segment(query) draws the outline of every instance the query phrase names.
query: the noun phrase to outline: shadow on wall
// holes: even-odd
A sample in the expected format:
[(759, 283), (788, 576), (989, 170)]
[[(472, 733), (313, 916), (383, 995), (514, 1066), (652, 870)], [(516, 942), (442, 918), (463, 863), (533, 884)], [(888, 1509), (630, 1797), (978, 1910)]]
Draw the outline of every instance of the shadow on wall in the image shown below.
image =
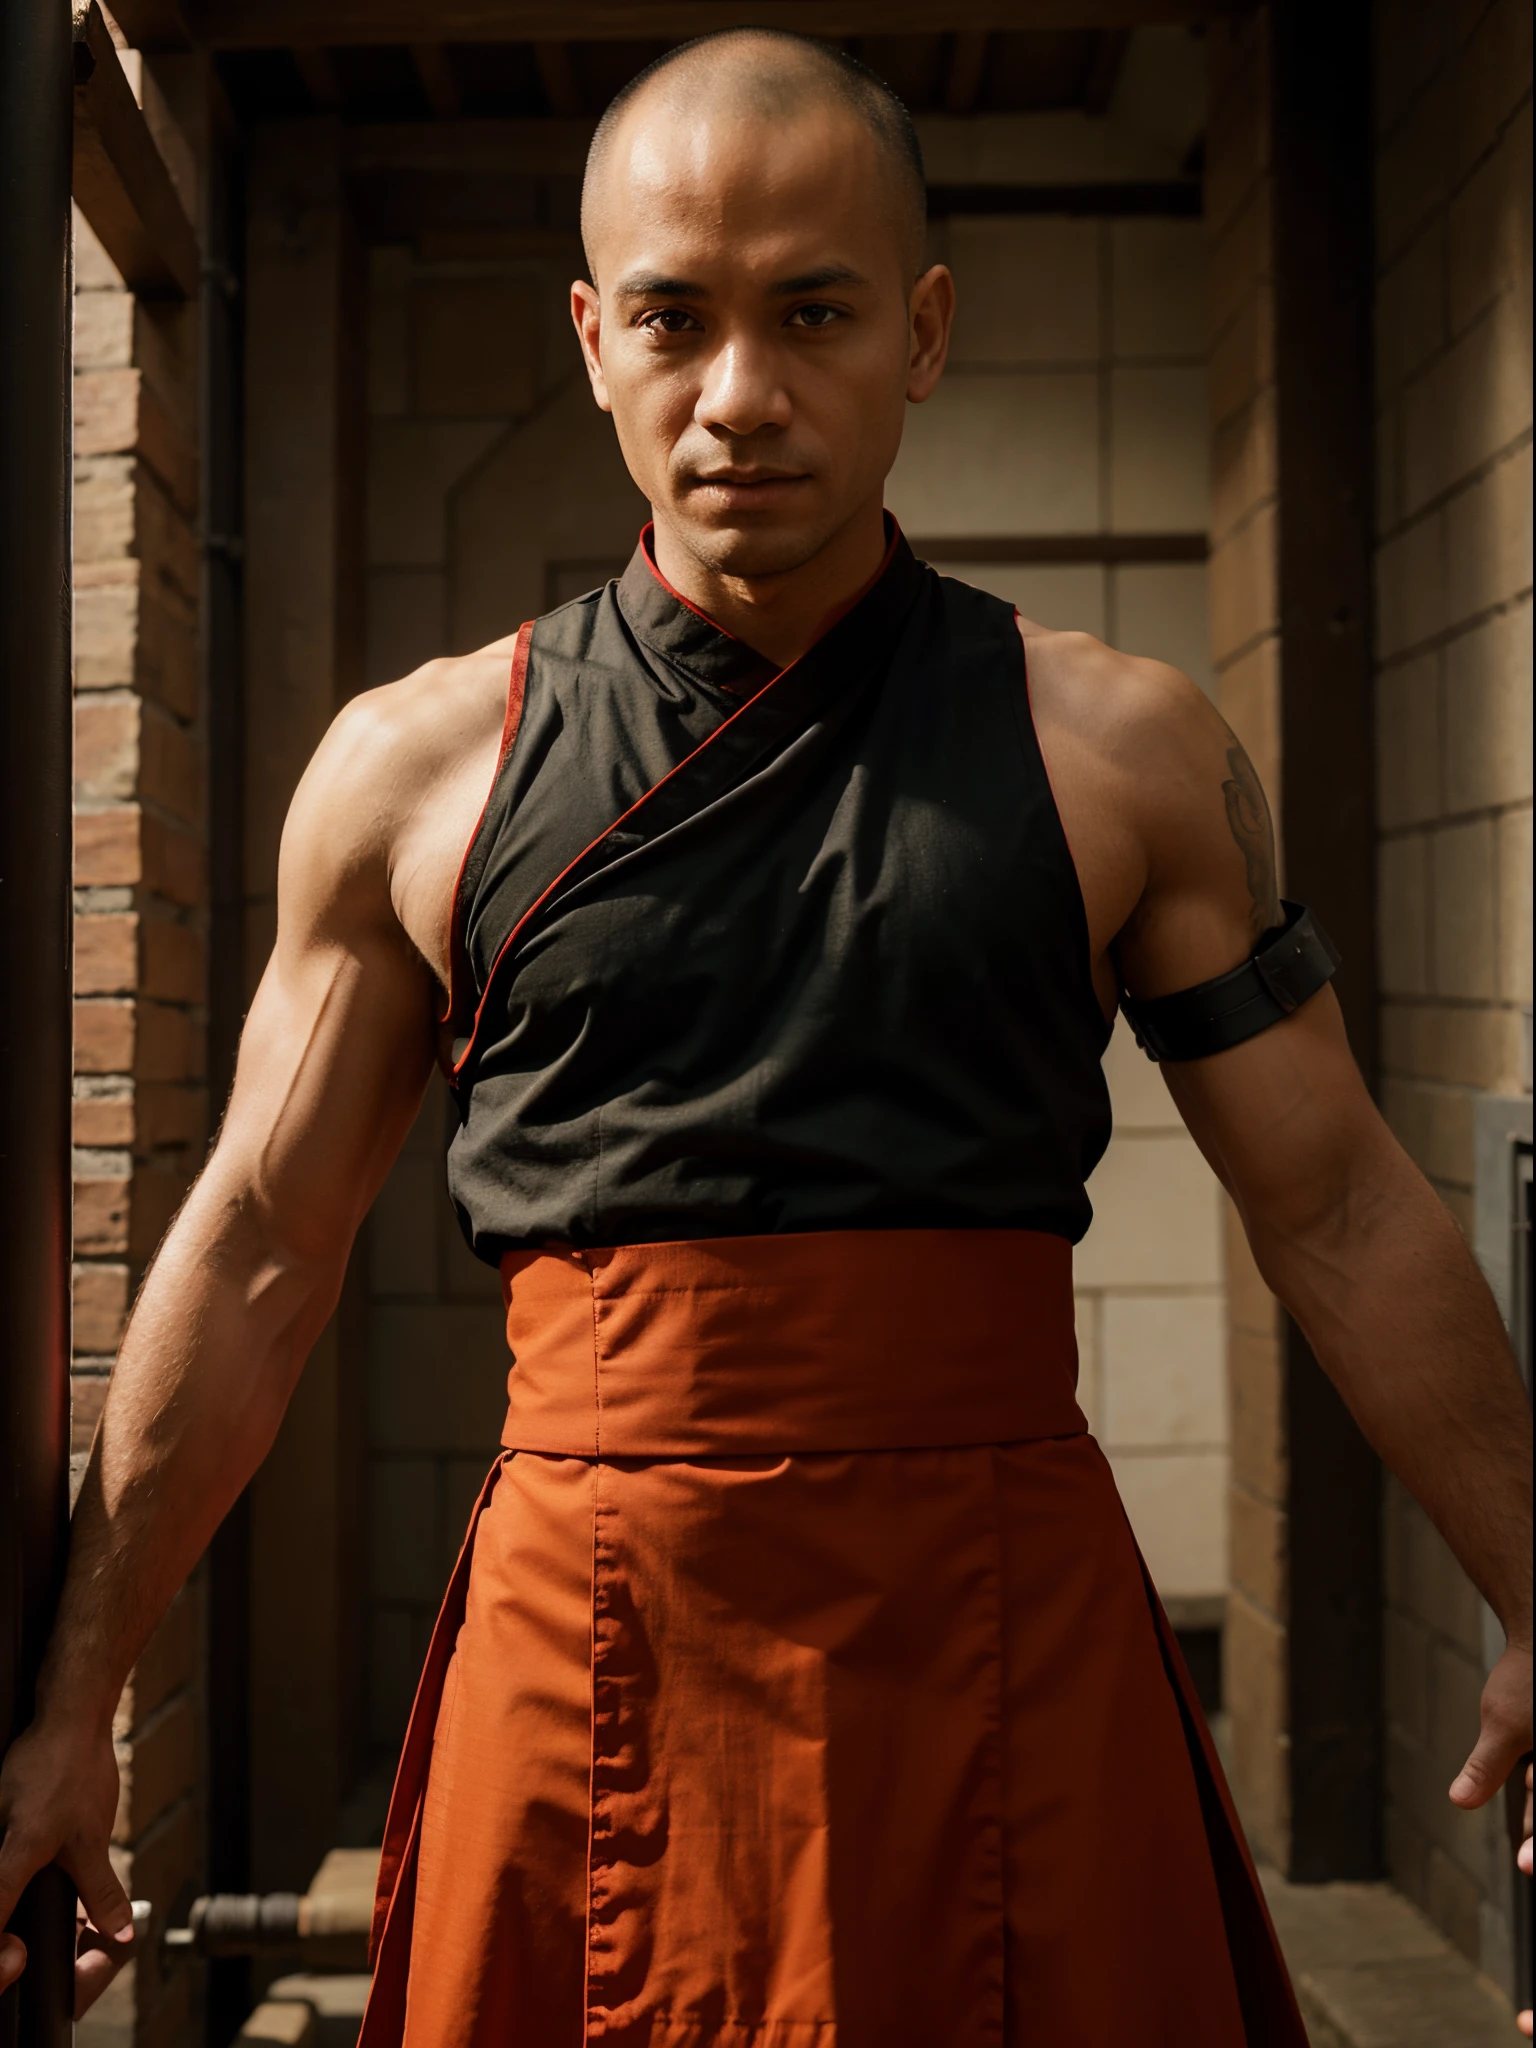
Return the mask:
[(448, 502), (449, 642), (452, 651), (466, 651), (515, 630), (519, 624), (601, 581), (627, 560), (650, 510), (626, 470), (611, 418), (596, 407), (584, 373), (571, 377), (537, 412), (513, 426), (451, 491)]

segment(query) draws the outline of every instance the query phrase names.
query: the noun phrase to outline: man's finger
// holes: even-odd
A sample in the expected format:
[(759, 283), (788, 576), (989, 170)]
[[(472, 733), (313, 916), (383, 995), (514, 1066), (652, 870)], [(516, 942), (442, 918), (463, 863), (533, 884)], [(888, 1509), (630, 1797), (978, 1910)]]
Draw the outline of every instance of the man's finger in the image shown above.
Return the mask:
[(0, 1936), (0, 1993), (8, 1988), (21, 1974), (26, 1962), (26, 1949), (19, 1937), (8, 1933)]
[(1527, 1747), (1527, 1741), (1522, 1732), (1487, 1720), (1470, 1756), (1450, 1788), (1449, 1795), (1453, 1802), (1466, 1809), (1475, 1809), (1487, 1803), (1502, 1787)]
[(109, 1948), (131, 1949), (134, 1934), (131, 1904), (113, 1869), (105, 1848), (100, 1848), (88, 1857), (71, 1857), (67, 1864), (92, 1926), (106, 1938)]
[(78, 2021), (103, 1993), (128, 1958), (106, 1952), (118, 1945), (109, 1941), (104, 1943), (98, 1935), (96, 1945), (88, 1947), (77, 1958), (75, 1970), (73, 2016)]

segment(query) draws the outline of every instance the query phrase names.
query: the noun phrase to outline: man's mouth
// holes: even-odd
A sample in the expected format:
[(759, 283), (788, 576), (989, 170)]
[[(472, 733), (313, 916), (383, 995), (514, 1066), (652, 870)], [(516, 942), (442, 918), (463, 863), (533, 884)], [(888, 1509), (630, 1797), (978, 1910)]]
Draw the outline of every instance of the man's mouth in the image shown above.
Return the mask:
[(791, 491), (794, 487), (811, 481), (807, 473), (764, 469), (728, 469), (697, 474), (691, 479), (690, 489), (707, 491), (729, 503), (739, 505), (768, 502)]

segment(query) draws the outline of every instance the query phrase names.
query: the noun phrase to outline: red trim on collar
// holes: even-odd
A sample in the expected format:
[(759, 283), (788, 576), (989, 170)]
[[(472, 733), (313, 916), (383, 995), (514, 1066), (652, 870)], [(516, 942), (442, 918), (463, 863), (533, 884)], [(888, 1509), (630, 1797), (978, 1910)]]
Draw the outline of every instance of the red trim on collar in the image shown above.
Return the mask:
[(726, 638), (736, 642), (737, 637), (675, 588), (660, 569), (654, 555), (654, 520), (647, 522), (640, 532), (639, 545), (647, 566), (657, 582), (673, 599)]

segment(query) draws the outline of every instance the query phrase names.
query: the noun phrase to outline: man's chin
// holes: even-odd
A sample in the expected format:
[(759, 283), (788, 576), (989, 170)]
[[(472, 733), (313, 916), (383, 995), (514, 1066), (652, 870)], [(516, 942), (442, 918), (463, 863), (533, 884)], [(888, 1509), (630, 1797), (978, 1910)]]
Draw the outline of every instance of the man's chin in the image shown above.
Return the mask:
[(787, 574), (804, 566), (819, 554), (836, 529), (825, 521), (800, 518), (732, 520), (729, 515), (713, 520), (681, 519), (673, 527), (679, 538), (702, 565), (716, 575), (751, 580)]

